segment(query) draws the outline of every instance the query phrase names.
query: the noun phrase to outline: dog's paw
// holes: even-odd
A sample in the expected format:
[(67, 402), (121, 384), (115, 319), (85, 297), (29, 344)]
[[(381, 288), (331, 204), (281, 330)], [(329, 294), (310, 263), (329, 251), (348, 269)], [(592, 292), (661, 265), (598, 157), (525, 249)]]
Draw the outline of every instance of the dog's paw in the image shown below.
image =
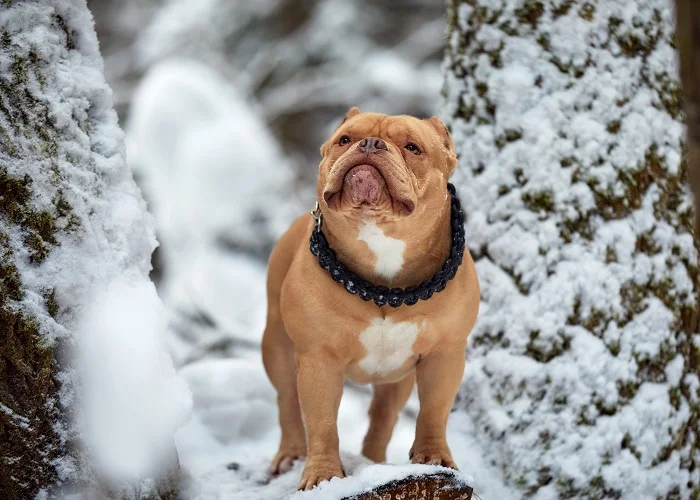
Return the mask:
[(300, 482), (298, 486), (298, 490), (310, 490), (321, 482), (328, 480), (334, 477), (345, 477), (345, 473), (339, 457), (331, 458), (325, 457), (312, 457), (307, 460)]
[(288, 472), (292, 467), (295, 460), (304, 458), (306, 454), (306, 450), (305, 446), (299, 446), (295, 447), (285, 447), (281, 448), (273, 459), (269, 468), (271, 475), (276, 475)]
[(458, 469), (452, 457), (449, 449), (446, 444), (444, 445), (415, 445), (410, 449), (409, 456), (413, 464), (439, 465), (457, 470)]

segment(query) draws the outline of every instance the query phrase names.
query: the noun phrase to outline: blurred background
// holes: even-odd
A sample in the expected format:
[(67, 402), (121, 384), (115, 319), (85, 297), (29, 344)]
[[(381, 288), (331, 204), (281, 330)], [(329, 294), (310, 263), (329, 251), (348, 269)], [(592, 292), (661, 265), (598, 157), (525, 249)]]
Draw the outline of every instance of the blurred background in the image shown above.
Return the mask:
[[(177, 366), (194, 394), (194, 418), (175, 438), (183, 465), (204, 484), (226, 484), (232, 494), (244, 490), (255, 498), (256, 470), (261, 471), (276, 452), (279, 437), (274, 393), (263, 371), (259, 346), (265, 319), (265, 263), (273, 243), (294, 218), (313, 207), (320, 147), (351, 106), (362, 110), (429, 117), (439, 113), (443, 77), (441, 73), (446, 24), (444, 0), (358, 0), (89, 0), (120, 121), (127, 135), (128, 159), (158, 224), (160, 247), (154, 256), (153, 278), (172, 317), (168, 342)], [(358, 454), (365, 428), (371, 388), (348, 386), (340, 411), (341, 448)], [(389, 461), (407, 462), (417, 404), (414, 397), (402, 416), (389, 449)], [(457, 461), (476, 460), (456, 452)], [(297, 481), (295, 473), (284, 481)]]
[[(443, 0), (370, 1), (314, 0), (89, 0), (105, 63), (105, 74), (114, 91), (117, 112), (127, 135), (129, 161), (159, 226), (160, 249), (154, 257), (154, 278), (164, 299), (180, 319), (182, 336), (226, 322), (211, 309), (211, 301), (201, 276), (211, 276), (213, 258), (220, 276), (225, 262), (240, 270), (240, 259), (263, 265), (273, 243), (294, 217), (313, 206), (319, 148), (351, 105), (364, 110), (430, 117), (438, 112), (442, 79), (440, 71), (445, 37), (445, 6)], [(260, 299), (246, 288), (241, 297), (243, 313), (237, 315), (226, 306), (229, 322), (259, 328), (249, 312)], [(194, 333), (175, 355), (179, 360), (213, 353), (190, 348), (204, 337)], [(217, 336), (216, 353), (229, 355), (235, 344)], [(228, 276), (217, 296), (235, 294)], [(240, 276), (238, 280), (256, 281), (249, 276)]]

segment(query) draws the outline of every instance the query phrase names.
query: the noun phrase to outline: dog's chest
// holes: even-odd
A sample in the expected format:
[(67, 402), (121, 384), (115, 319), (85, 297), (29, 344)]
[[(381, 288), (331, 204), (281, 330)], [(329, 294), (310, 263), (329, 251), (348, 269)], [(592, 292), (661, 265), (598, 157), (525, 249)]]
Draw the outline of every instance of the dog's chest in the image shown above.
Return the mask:
[(410, 360), (415, 357), (413, 347), (416, 340), (425, 326), (425, 322), (395, 321), (388, 317), (386, 318), (375, 318), (370, 325), (360, 333), (359, 340), (366, 352), (365, 356), (358, 363), (359, 367), (369, 376), (383, 377), (402, 368)]

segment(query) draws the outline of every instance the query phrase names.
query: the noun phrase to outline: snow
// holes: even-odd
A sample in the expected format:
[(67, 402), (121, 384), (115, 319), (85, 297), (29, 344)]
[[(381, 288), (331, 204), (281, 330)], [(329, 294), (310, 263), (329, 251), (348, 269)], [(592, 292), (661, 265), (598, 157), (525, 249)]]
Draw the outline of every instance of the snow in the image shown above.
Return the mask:
[[(388, 466), (378, 466), (359, 456), (362, 439), (369, 424), (368, 411), (371, 391), (352, 385), (346, 385), (339, 412), (339, 430), (342, 460), (350, 477), (342, 480), (335, 479), (312, 492), (295, 495), (304, 462), (297, 462), (291, 471), (276, 478), (269, 477), (268, 466), (277, 449), (280, 433), (277, 421), (276, 395), (263, 370), (257, 343), (254, 347), (239, 351), (240, 357), (223, 359), (204, 359), (185, 366), (178, 372), (187, 381), (194, 398), (193, 418), (175, 436), (182, 466), (195, 479), (186, 494), (190, 499), (203, 500), (231, 498), (250, 499), (322, 498), (329, 499), (359, 492), (378, 484), (419, 472), (430, 473), (438, 467), (408, 465), (408, 451), (413, 440), (418, 402), (415, 394), (400, 417), (388, 450)], [(475, 479), (463, 474), (459, 475), (473, 486), (482, 498), (510, 498), (508, 489), (492, 479), (499, 474), (481, 460), (479, 451), (472, 441), (465, 440), (465, 430), (470, 424), (461, 414), (451, 414), (447, 436), (457, 463)], [(264, 313), (264, 307), (259, 307), (253, 314)], [(259, 278), (264, 279), (261, 269)]]
[[(11, 46), (0, 53), (0, 76), (15, 90), (25, 88), (27, 97), (11, 106), (28, 106), (33, 121), (45, 111), (47, 121), (22, 129), (22, 121), (9, 122), (3, 112), (0, 117), (4, 138), (14, 146), (14, 152), (0, 151), (0, 160), (10, 177), (31, 178), (31, 209), (45, 211), (55, 220), (55, 246), (45, 241), (49, 251), (44, 259), (30, 259), (23, 228), (2, 215), (0, 230), (8, 234), (10, 257), (20, 273), (25, 296), (11, 305), (36, 319), (43, 343), (61, 350), (72, 345), (84, 349), (79, 360), (59, 358), (60, 401), (46, 400), (47, 407), (61, 406), (61, 414), (77, 415), (75, 421), (57, 420), (53, 425), (62, 447), (78, 436), (90, 435), (87, 454), (60, 456), (53, 464), (61, 483), (94, 479), (92, 465), (95, 458), (120, 481), (125, 473), (147, 480), (159, 450), (153, 445), (167, 438), (181, 422), (188, 406), (189, 391), (174, 372), (163, 338), (163, 307), (148, 277), (151, 254), (156, 247), (155, 224), (126, 164), (124, 138), (113, 109), (111, 91), (106, 83), (92, 19), (84, 0), (18, 1), (0, 10), (0, 27), (12, 40)], [(26, 70), (24, 83), (17, 78), (16, 58), (33, 59), (36, 71)], [(53, 291), (58, 307), (50, 315), (46, 292)], [(58, 209), (58, 199), (64, 200), (65, 215)]]
[[(467, 242), (475, 258), (484, 302), (471, 338), (460, 410), (475, 421), (474, 436), (485, 452), (484, 460), (493, 461), (522, 493), (509, 498), (551, 498), (582, 493), (600, 475), (606, 488), (620, 492), (623, 498), (652, 498), (668, 496), (675, 487), (682, 498), (690, 495), (689, 480), (697, 486), (700, 475), (685, 464), (699, 457), (693, 431), (668, 458), (659, 459), (688, 423), (692, 401), (682, 396), (676, 409), (670, 395), (688, 373), (687, 349), (693, 341), (677, 327), (681, 308), (669, 309), (668, 301), (695, 306), (697, 253), (679, 215), (688, 213), (690, 197), (686, 188), (677, 207), (661, 201), (670, 188), (655, 178), (643, 188), (635, 204), (627, 175), (636, 175), (654, 155), (666, 176), (679, 174), (684, 126), (663, 105), (677, 80), (677, 58), (672, 45), (673, 21), (670, 1), (597, 2), (592, 20), (584, 19), (577, 3), (564, 15), (555, 17), (548, 2), (534, 29), (517, 18), (523, 2), (457, 2), (460, 28), (475, 35), (467, 48), (460, 45), (464, 39), (453, 32), (448, 50), (445, 119), (451, 126), (461, 165), (454, 177), (467, 213)], [(620, 45), (628, 32), (652, 47), (647, 57), (625, 54)], [(644, 360), (661, 365), (660, 370), (645, 371)], [(493, 64), (486, 50), (499, 52), (500, 64)], [(641, 294), (637, 308), (628, 316), (635, 293)], [(623, 206), (623, 216), (611, 213), (614, 202)], [(505, 23), (517, 31), (517, 36), (506, 34)], [(600, 202), (597, 195), (624, 200)], [(448, 69), (463, 68), (463, 78)], [(493, 15), (496, 21), (479, 22)]]
[(153, 284), (145, 280), (136, 281), (118, 279), (111, 282), (108, 289), (98, 293), (87, 309), (78, 330), (80, 340), (77, 347), (80, 353), (85, 420), (84, 441), (97, 461), (96, 466), (106, 475), (134, 482), (160, 469), (172, 450), (172, 439), (176, 430), (187, 421), (192, 403), (190, 392), (183, 379), (176, 375), (165, 342), (167, 315)]
[(284, 224), (294, 210), (300, 210), (298, 202), (287, 194), (293, 179), (282, 153), (265, 125), (237, 91), (218, 73), (204, 64), (192, 61), (171, 60), (156, 65), (148, 72), (135, 93), (128, 128), (129, 161), (139, 176), (146, 196), (158, 221), (158, 236), (163, 245), (165, 267), (184, 268), (189, 260), (198, 254), (201, 248), (223, 243), (254, 249), (279, 236), (286, 228)]

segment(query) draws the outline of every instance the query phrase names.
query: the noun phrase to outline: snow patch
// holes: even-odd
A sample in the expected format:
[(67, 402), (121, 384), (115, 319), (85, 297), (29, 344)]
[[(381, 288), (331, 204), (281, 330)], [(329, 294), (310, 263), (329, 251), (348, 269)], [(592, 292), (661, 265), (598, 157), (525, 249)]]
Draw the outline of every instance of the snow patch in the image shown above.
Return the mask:
[(183, 379), (176, 374), (166, 347), (164, 335), (167, 320), (164, 308), (151, 282), (116, 279), (105, 290), (97, 291), (95, 298), (86, 310), (80, 328), (80, 341), (78, 345), (80, 374), (83, 383), (85, 439), (89, 451), (97, 460), (98, 468), (110, 476), (122, 480), (133, 480), (154, 474), (171, 456), (174, 432), (188, 419), (192, 396)]

